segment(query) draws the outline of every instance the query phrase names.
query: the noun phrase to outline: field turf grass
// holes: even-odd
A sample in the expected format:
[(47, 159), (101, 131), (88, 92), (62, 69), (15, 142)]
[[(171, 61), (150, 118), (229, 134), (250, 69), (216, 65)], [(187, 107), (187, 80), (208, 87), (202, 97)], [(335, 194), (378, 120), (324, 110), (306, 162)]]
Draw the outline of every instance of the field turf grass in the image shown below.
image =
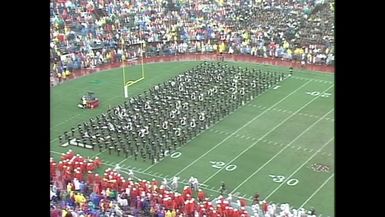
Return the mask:
[[(203, 188), (212, 199), (217, 197), (221, 180), (226, 184), (227, 193), (233, 193), (250, 200), (257, 191), (261, 198), (278, 203), (288, 203), (295, 208), (303, 207), (306, 209), (315, 208), (317, 215), (334, 216), (334, 74), (298, 70), (294, 70), (294, 75), (257, 97), (187, 143), (170, 156), (153, 165), (149, 161), (145, 162), (114, 154), (110, 155), (106, 152), (93, 151), (75, 147), (61, 147), (58, 141), (58, 136), (92, 117), (106, 111), (108, 107), (123, 103), (123, 91), (122, 68), (98, 72), (78, 79), (67, 81), (51, 89), (51, 156), (58, 160), (61, 153), (71, 149), (82, 155), (91, 157), (100, 156), (104, 162), (104, 169), (119, 164), (123, 174), (132, 169), (137, 177), (147, 179), (155, 178), (159, 180), (178, 176), (186, 183), (190, 176), (197, 177)], [(144, 65), (145, 79), (129, 87), (129, 96), (137, 95), (155, 85), (171, 78), (201, 62), (177, 62), (175, 63), (158, 63)], [(101, 102), (101, 106), (93, 110), (83, 110), (76, 107), (81, 98), (87, 91), (93, 91)], [(227, 62), (236, 66), (258, 68), (271, 71), (287, 72), (288, 68), (265, 65)], [(139, 78), (141, 67), (135, 66), (130, 68), (125, 68), (127, 79)], [(315, 171), (315, 168), (327, 170), (325, 172)]]

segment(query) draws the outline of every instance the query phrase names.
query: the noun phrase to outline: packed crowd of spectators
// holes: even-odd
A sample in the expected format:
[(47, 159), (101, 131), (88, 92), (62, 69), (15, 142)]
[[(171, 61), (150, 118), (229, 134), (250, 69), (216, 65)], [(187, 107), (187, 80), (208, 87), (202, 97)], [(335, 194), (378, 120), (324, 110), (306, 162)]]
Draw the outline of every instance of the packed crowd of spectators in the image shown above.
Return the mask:
[(188, 53), (215, 53), (244, 54), (262, 57), (272, 57), (300, 61), (306, 64), (334, 64), (334, 0), (197, 0), (193, 1), (183, 0), (177, 0), (175, 4), (168, 3), (174, 1), (154, 0), (51, 0), (50, 7), (51, 29), (50, 34), (51, 73), (65, 79), (75, 69), (88, 68), (138, 57), (143, 53), (145, 57), (161, 55), (172, 55)]
[(216, 195), (211, 198), (202, 190), (186, 183), (182, 191), (177, 187), (171, 187), (167, 184), (167, 180), (157, 180), (153, 179), (150, 181), (138, 178), (131, 170), (126, 178), (122, 176), (119, 168), (107, 168), (100, 176), (97, 169), (101, 170), (102, 162), (100, 158), (93, 159), (85, 158), (70, 150), (63, 154), (58, 162), (51, 158), (50, 212), (52, 217), (101, 217), (122, 216), (181, 217), (251, 217), (316, 217), (314, 211), (307, 211), (303, 209), (295, 209), (286, 204), (276, 204), (265, 201), (259, 201), (257, 197), (250, 203), (245, 199), (229, 194)]

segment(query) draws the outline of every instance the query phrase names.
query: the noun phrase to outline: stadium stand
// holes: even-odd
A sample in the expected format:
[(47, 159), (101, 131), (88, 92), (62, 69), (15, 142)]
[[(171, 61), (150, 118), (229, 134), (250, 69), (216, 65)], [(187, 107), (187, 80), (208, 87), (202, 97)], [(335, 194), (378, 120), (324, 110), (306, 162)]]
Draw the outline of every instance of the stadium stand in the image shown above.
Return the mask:
[(189, 53), (211, 53), (244, 54), (259, 57), (269, 57), (301, 61), (305, 64), (334, 64), (334, 0), (307, 0), (293, 1), (289, 0), (225, 1), (175, 1), (174, 5), (171, 10), (166, 1), (154, 1), (94, 0), (90, 1), (82, 0), (53, 0), (50, 5), (51, 29), (51, 74), (59, 82), (69, 76), (73, 70), (96, 67), (101, 65), (122, 61), (122, 57), (128, 59), (140, 56), (142, 52), (139, 43), (142, 38), (146, 43), (143, 53), (145, 57), (171, 55), (181, 55)]

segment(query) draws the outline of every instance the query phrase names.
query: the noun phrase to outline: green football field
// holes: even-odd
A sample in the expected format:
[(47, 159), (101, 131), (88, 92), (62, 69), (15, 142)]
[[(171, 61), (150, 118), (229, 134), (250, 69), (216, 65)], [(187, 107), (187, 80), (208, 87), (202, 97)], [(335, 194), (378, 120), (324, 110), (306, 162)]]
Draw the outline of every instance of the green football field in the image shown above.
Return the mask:
[[(70, 149), (84, 156), (100, 156), (104, 163), (103, 169), (109, 167), (113, 168), (118, 163), (123, 174), (132, 168), (136, 177), (148, 179), (154, 178), (159, 179), (179, 176), (184, 183), (192, 176), (197, 177), (203, 188), (212, 199), (217, 197), (219, 186), (223, 180), (228, 192), (250, 200), (257, 191), (263, 199), (279, 203), (288, 203), (295, 208), (303, 207), (306, 209), (315, 208), (317, 214), (323, 216), (334, 216), (334, 74), (294, 70), (294, 75), (255, 98), (190, 141), (171, 155), (153, 165), (148, 161), (137, 160), (103, 152), (93, 151), (75, 147), (61, 147), (58, 141), (58, 136), (92, 117), (106, 111), (108, 107), (121, 104), (124, 100), (122, 74), (122, 68), (99, 72), (77, 79), (68, 81), (51, 89), (51, 156), (59, 160), (60, 154)], [(129, 87), (129, 96), (134, 96), (200, 63), (201, 62), (178, 62), (176, 63), (158, 63), (144, 65), (145, 79)], [(101, 102), (101, 106), (93, 110), (82, 110), (77, 107), (80, 99), (87, 91), (93, 91)], [(227, 62), (238, 66), (257, 68), (279, 72), (288, 72), (287, 68), (274, 66)], [(140, 77), (140, 65), (125, 69), (126, 75), (130, 80)]]

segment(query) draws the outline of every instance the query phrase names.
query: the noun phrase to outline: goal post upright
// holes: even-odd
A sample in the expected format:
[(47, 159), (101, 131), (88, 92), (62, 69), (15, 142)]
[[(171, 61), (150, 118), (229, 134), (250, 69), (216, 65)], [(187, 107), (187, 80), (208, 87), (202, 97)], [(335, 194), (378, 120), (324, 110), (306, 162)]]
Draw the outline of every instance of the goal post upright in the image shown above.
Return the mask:
[(122, 37), (122, 52), (123, 52), (122, 59), (123, 65), (122, 69), (123, 77), (122, 75), (123, 79), (123, 85), (124, 97), (127, 98), (128, 96), (128, 89), (126, 84), (125, 71), (125, 56), (123, 50), (124, 50), (124, 40)]
[[(142, 32), (142, 28), (140, 24), (139, 25), (139, 40), (141, 51), (139, 55), (140, 55), (141, 61), (141, 77), (135, 80), (126, 80), (125, 69), (125, 65), (124, 60), (125, 62), (126, 58), (123, 53), (122, 59), (123, 63), (123, 71), (122, 69), (123, 77), (123, 84), (124, 98), (128, 98), (128, 87), (144, 79), (145, 78), (144, 65), (144, 52), (145, 42), (146, 41), (142, 40), (141, 34)], [(124, 47), (124, 40), (122, 37), (122, 51)]]
[[(141, 74), (141, 79), (144, 79), (144, 46), (143, 46), (145, 42), (146, 41), (142, 40), (141, 34), (142, 32), (141, 25), (139, 25), (139, 38), (141, 46), (141, 70), (142, 76)], [(142, 18), (143, 20), (143, 17)]]

